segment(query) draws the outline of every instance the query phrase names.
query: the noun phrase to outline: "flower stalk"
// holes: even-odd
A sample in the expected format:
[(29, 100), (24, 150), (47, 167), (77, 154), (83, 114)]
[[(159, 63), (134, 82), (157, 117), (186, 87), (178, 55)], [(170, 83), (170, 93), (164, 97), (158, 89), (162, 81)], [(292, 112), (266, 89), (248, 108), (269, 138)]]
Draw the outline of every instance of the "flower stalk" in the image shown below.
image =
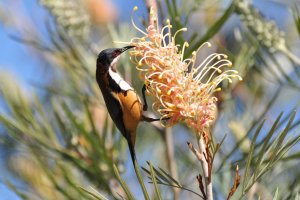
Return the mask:
[(210, 165), (208, 157), (209, 155), (207, 150), (208, 150), (207, 146), (205, 143), (203, 136), (200, 136), (198, 139), (198, 141), (199, 151), (202, 156), (201, 160), (199, 160), (201, 163), (202, 169), (204, 176), (204, 180), (205, 184), (206, 194), (207, 200), (212, 200), (213, 198), (212, 182), (211, 177), (211, 170)]
[[(201, 190), (204, 199), (208, 200), (212, 200), (213, 198), (212, 182), (211, 173), (212, 172), (211, 168), (212, 164), (212, 160), (209, 153), (204, 137), (201, 134), (198, 138), (198, 146), (199, 150), (195, 149), (193, 145), (190, 143), (189, 142), (187, 143), (190, 149), (194, 154), (200, 163), (202, 168), (202, 172), (204, 179), (204, 184), (202, 183), (200, 184), (204, 186), (204, 191)], [(202, 181), (202, 179), (198, 179), (198, 181)]]

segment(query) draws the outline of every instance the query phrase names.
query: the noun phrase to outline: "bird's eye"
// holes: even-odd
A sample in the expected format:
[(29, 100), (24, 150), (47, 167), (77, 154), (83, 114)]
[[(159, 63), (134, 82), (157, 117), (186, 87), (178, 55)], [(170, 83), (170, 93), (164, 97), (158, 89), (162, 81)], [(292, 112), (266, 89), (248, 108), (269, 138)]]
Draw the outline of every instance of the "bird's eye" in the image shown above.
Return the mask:
[(119, 51), (114, 51), (112, 55), (114, 58), (118, 56), (120, 53)]

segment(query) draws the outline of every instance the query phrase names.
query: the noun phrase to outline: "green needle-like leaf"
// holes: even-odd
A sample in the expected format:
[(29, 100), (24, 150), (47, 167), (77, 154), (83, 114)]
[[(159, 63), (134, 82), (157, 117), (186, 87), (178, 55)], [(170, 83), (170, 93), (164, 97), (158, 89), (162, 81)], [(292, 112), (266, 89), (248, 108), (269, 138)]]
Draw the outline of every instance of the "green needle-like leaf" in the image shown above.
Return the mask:
[(278, 191), (279, 191), (277, 187), (275, 193), (275, 194), (273, 198), (273, 200), (277, 200), (278, 198)]
[(143, 192), (145, 200), (150, 200), (150, 198), (145, 186), (144, 183), (142, 176), (140, 172), (138, 164), (136, 158), (134, 161), (134, 166), (137, 177)]
[(127, 197), (129, 200), (133, 200), (135, 199), (128, 187), (127, 185), (121, 177), (117, 168), (114, 164), (113, 166), (114, 170), (116, 176), (119, 181), (119, 182), (124, 190), (125, 194), (126, 192)]
[(255, 133), (252, 139), (251, 145), (248, 156), (247, 155), (246, 164), (244, 175), (243, 178), (244, 178), (242, 188), (242, 194), (244, 194), (245, 189), (247, 185), (246, 183), (248, 182), (248, 175), (250, 170), (250, 166), (252, 161), (252, 157), (254, 153), (255, 149), (255, 146), (257, 137), (259, 134), (264, 124), (265, 120), (260, 123), (260, 124), (257, 128)]
[(154, 171), (151, 163), (149, 161), (149, 164), (151, 176), (152, 181), (155, 189), (156, 195), (159, 200), (162, 200), (161, 194), (157, 184), (155, 171)]
[(88, 190), (82, 187), (78, 187), (79, 189), (85, 192), (95, 199), (98, 200), (108, 200), (106, 197), (99, 193), (95, 194), (95, 193)]
[[(263, 147), (261, 149), (258, 155), (258, 159), (256, 163), (256, 167), (259, 168), (263, 161), (263, 158), (266, 152), (268, 144), (269, 144), (269, 140), (270, 141), (272, 136), (273, 136), (277, 126), (283, 114), (283, 113), (282, 111), (275, 121), (271, 129), (268, 134), (264, 139)], [(254, 174), (254, 178), (256, 175), (257, 174)]]

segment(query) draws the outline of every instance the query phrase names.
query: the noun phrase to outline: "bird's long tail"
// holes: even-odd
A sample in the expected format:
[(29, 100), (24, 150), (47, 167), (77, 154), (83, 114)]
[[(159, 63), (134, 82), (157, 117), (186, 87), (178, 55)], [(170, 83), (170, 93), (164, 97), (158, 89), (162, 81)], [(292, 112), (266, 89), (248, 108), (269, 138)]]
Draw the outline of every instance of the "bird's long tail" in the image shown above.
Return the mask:
[[(134, 146), (135, 137), (134, 136), (134, 140), (132, 140), (129, 138), (127, 138), (128, 145), (130, 152), (131, 158), (133, 163), (134, 169), (136, 173), (137, 177), (143, 192), (145, 199), (150, 199), (145, 186), (143, 180), (142, 176), (140, 172), (136, 157)], [(135, 134), (131, 134), (133, 135), (135, 136)]]
[(134, 146), (131, 140), (129, 139), (127, 139), (129, 149), (132, 161), (134, 166), (135, 166), (135, 162), (137, 162), (136, 157)]

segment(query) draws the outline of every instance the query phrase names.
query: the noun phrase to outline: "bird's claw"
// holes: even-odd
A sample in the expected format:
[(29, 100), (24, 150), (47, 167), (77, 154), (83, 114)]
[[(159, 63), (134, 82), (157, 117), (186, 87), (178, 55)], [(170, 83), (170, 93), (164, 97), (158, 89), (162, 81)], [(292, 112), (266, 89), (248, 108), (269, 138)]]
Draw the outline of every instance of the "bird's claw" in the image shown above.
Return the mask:
[(147, 111), (148, 110), (148, 106), (147, 105), (143, 105), (143, 111)]

